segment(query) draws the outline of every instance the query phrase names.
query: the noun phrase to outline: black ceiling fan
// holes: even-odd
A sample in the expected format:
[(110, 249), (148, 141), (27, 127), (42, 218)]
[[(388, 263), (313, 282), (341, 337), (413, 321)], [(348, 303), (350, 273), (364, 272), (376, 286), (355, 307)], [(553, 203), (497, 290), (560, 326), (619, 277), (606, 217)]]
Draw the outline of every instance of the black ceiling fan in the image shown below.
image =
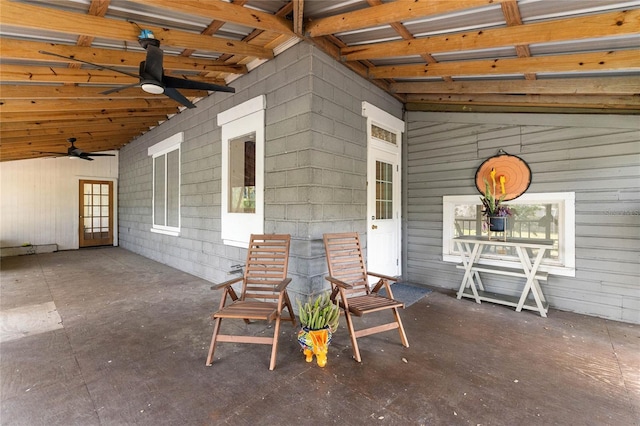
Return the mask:
[(115, 156), (115, 154), (95, 153), (90, 152), (86, 152), (75, 146), (76, 138), (68, 138), (67, 140), (71, 145), (68, 149), (66, 154), (58, 152), (38, 152), (44, 154), (54, 154), (58, 156), (67, 156), (71, 158), (79, 158), (84, 160), (93, 161), (94, 159), (90, 157), (103, 156)]
[(150, 30), (142, 30), (139, 36), (138, 40), (140, 44), (146, 51), (146, 60), (141, 62), (139, 68), (139, 75), (134, 74), (114, 68), (108, 66), (100, 65), (46, 51), (39, 51), (39, 53), (55, 56), (90, 65), (99, 69), (107, 69), (113, 71), (139, 79), (138, 83), (123, 86), (107, 90), (101, 93), (106, 95), (131, 87), (139, 86), (145, 91), (152, 94), (163, 94), (189, 108), (195, 108), (195, 105), (176, 89), (189, 89), (226, 92), (235, 93), (235, 89), (231, 87), (190, 80), (183, 78), (177, 78), (165, 75), (163, 67), (163, 52), (160, 48), (160, 41), (156, 39)]

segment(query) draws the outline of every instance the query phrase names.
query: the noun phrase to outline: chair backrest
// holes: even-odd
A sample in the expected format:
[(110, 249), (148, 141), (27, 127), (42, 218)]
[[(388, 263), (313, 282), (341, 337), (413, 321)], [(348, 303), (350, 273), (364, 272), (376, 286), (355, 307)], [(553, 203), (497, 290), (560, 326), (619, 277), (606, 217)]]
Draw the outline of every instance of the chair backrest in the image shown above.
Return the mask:
[(275, 288), (287, 277), (290, 241), (290, 235), (286, 234), (269, 234), (265, 235), (251, 235), (247, 254), (241, 299), (278, 299), (278, 293)]
[(330, 276), (352, 285), (354, 287), (346, 292), (349, 295), (366, 293), (369, 294), (370, 290), (368, 283), (367, 273), (366, 269), (359, 237), (358, 232), (348, 233), (324, 234), (324, 242), (329, 272)]

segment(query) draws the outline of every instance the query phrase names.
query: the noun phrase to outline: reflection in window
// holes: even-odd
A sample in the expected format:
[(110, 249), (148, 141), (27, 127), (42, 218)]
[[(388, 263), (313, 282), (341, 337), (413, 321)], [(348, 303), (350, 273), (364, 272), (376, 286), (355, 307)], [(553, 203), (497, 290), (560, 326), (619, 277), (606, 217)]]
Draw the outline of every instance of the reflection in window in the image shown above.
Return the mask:
[(396, 139), (396, 133), (389, 131), (378, 126), (371, 124), (371, 131), (372, 137), (391, 143), (395, 145), (397, 144)]
[[(552, 240), (555, 248), (545, 253), (545, 258), (558, 260), (559, 233), (558, 225), (559, 221), (559, 203), (549, 204), (519, 204), (509, 205), (514, 215), (507, 218), (507, 227), (506, 231), (507, 239), (513, 238), (534, 240)], [(482, 216), (480, 204), (456, 203), (454, 207), (454, 236), (473, 236), (486, 234), (486, 224), (483, 229), (483, 223), (486, 219)], [(513, 247), (510, 253), (505, 253), (505, 248), (499, 248), (502, 254), (517, 256)], [(496, 246), (491, 248), (497, 250)]]
[(229, 141), (229, 190), (228, 211), (231, 213), (255, 213), (256, 207), (256, 166), (255, 168), (256, 153), (255, 132), (249, 135), (237, 138)]

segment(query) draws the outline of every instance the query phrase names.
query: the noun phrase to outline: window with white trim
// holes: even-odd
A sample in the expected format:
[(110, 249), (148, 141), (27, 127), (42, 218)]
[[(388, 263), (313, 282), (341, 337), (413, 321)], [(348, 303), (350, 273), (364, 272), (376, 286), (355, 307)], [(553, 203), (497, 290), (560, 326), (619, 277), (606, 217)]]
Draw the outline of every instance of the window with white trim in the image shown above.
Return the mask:
[[(533, 241), (553, 241), (553, 248), (545, 253), (540, 269), (556, 275), (575, 276), (575, 192), (553, 193), (524, 194), (518, 198), (505, 203), (513, 210), (513, 215), (507, 218), (506, 237), (511, 238), (525, 239)], [(487, 235), (482, 215), (480, 197), (476, 196), (443, 196), (443, 261), (460, 262), (460, 256), (456, 249), (453, 239), (458, 236), (468, 236)], [(489, 251), (483, 252), (480, 263), (510, 267), (519, 267), (519, 261), (516, 252), (503, 247), (491, 247)]]
[(222, 142), (221, 234), (224, 244), (242, 247), (248, 247), (250, 235), (263, 233), (264, 225), (264, 147), (265, 143), (264, 130), (264, 122), (266, 103), (264, 96), (258, 96), (217, 115), (217, 124), (221, 126)]
[(152, 157), (153, 166), (152, 226), (151, 231), (176, 236), (180, 234), (180, 147), (183, 140), (183, 133), (180, 132), (148, 148), (148, 155)]

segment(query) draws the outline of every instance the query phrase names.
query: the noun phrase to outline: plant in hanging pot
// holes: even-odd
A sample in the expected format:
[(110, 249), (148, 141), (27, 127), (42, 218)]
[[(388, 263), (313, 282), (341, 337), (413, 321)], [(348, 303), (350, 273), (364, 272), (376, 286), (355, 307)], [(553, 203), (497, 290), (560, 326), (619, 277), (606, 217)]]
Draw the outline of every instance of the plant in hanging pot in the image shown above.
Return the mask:
[(339, 306), (331, 301), (328, 291), (312, 300), (310, 299), (303, 306), (298, 300), (298, 306), (299, 316), (302, 327), (298, 334), (298, 341), (304, 351), (307, 362), (311, 362), (315, 354), (317, 363), (320, 367), (324, 367), (327, 362), (327, 358), (328, 346), (331, 341), (332, 335), (337, 329), (339, 321), (340, 311)]
[[(486, 220), (483, 224), (484, 229), (488, 225), (490, 230), (496, 232), (501, 232), (505, 231), (506, 226), (506, 218), (512, 215), (512, 211), (508, 206), (503, 204), (505, 196), (504, 191), (500, 196), (496, 196), (496, 186), (495, 171), (491, 170), (491, 175), (493, 183), (493, 188), (491, 188), (489, 183), (485, 178), (485, 191), (484, 195), (480, 197), (483, 206), (482, 209), (482, 213)], [(500, 177), (501, 184), (503, 184), (502, 177)], [(505, 187), (501, 185), (503, 189)]]

